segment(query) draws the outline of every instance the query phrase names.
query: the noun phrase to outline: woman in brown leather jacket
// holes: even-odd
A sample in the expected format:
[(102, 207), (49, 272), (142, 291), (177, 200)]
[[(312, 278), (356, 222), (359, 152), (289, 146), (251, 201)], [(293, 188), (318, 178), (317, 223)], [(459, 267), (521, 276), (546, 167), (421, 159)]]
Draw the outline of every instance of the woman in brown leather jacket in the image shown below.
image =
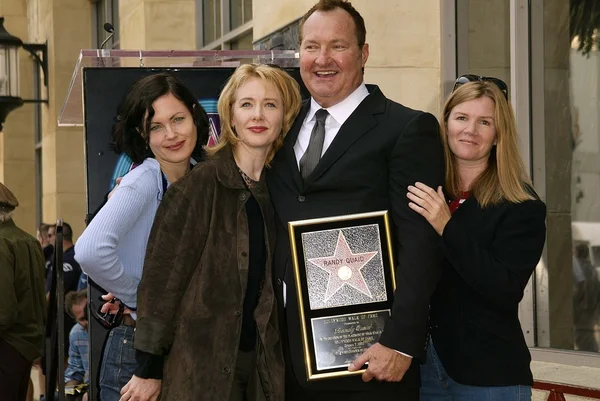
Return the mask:
[(282, 143), (300, 107), (299, 85), (284, 70), (264, 65), (243, 65), (237, 69), (224, 88), (218, 103), (222, 134), (216, 147), (207, 149), (208, 159), (170, 187), (159, 207), (148, 243), (142, 278), (138, 291), (138, 318), (134, 344), (138, 366), (136, 374), (122, 392), (124, 401), (134, 397), (153, 400), (161, 393), (161, 400), (249, 400), (284, 400), (284, 370), (273, 284), (271, 278), (271, 257), (274, 245), (274, 216), (266, 186), (264, 170)]

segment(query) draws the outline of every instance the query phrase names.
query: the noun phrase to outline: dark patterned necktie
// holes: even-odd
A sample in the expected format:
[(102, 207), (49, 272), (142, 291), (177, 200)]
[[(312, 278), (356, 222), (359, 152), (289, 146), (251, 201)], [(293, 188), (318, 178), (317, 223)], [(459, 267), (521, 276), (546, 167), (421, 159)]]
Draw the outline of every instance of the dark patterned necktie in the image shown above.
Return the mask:
[(301, 159), (299, 165), (302, 178), (305, 180), (315, 168), (321, 157), (325, 134), (325, 123), (326, 119), (329, 114), (327, 110), (323, 109), (319, 109), (316, 113), (316, 122), (312, 130), (308, 147)]

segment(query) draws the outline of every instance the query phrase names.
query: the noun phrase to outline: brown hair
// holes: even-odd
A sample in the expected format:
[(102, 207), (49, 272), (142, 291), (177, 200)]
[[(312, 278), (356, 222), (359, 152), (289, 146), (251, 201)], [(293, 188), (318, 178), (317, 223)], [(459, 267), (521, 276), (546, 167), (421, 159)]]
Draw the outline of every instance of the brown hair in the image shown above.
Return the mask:
[(49, 227), (50, 229), (50, 224), (44, 223), (40, 223), (38, 227), (38, 231), (39, 231), (42, 238), (47, 239), (48, 235)]
[(482, 208), (499, 203), (504, 200), (515, 203), (519, 203), (534, 198), (528, 188), (531, 184), (520, 157), (515, 118), (512, 108), (499, 88), (492, 82), (482, 81), (484, 82), (472, 82), (459, 86), (447, 99), (442, 111), (443, 121), (441, 125), (441, 135), (444, 148), (446, 169), (445, 190), (450, 197), (457, 198), (461, 190), (461, 184), (455, 156), (450, 149), (447, 136), (447, 125), (450, 114), (454, 107), (468, 101), (481, 98), (485, 96), (491, 98), (495, 105), (495, 110), (494, 114), (497, 145), (492, 147), (487, 167), (477, 178), (473, 184), (471, 191)]
[(176, 77), (168, 73), (158, 73), (141, 78), (134, 83), (126, 94), (118, 108), (118, 114), (115, 118), (115, 123), (113, 127), (113, 142), (110, 147), (118, 153), (126, 153), (134, 163), (142, 163), (146, 157), (155, 157), (148, 146), (151, 123), (155, 111), (152, 105), (157, 99), (167, 94), (171, 94), (185, 105), (192, 117), (197, 131), (196, 144), (191, 156), (197, 161), (203, 158), (203, 145), (207, 143), (209, 134), (209, 122), (208, 115), (198, 102), (193, 93)]
[(301, 19), (299, 29), (299, 39), (302, 43), (303, 35), (303, 26), (307, 19), (314, 13), (318, 11), (321, 12), (325, 12), (332, 11), (338, 8), (342, 9), (350, 14), (354, 22), (358, 45), (361, 50), (366, 42), (366, 29), (364, 19), (356, 9), (352, 5), (349, 1), (343, 0), (321, 0), (311, 8)]
[(228, 145), (235, 147), (239, 140), (231, 124), (232, 120), (232, 107), (235, 101), (235, 94), (238, 88), (251, 78), (258, 78), (265, 82), (273, 84), (282, 97), (283, 111), (282, 133), (277, 137), (267, 155), (265, 163), (268, 167), (276, 152), (283, 144), (284, 139), (300, 109), (301, 99), (299, 86), (295, 79), (282, 69), (278, 67), (261, 64), (244, 64), (237, 68), (226, 84), (220, 95), (218, 102), (218, 112), (221, 124), (221, 133), (218, 143), (214, 146), (206, 149), (207, 155), (213, 155)]
[(83, 301), (87, 299), (87, 288), (79, 291), (74, 291), (68, 292), (65, 296), (65, 310), (71, 317), (75, 318), (75, 317), (72, 311), (74, 305), (77, 305)]

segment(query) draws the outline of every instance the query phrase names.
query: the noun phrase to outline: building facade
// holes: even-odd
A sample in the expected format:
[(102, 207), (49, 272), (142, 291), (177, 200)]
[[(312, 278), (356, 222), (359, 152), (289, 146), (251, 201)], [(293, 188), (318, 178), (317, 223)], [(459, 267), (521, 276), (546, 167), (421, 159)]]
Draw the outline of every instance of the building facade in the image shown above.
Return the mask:
[[(379, 84), (386, 96), (412, 107), (438, 115), (457, 75), (470, 73), (501, 78), (510, 86), (510, 100), (515, 110), (521, 139), (521, 153), (538, 192), (547, 204), (547, 246), (521, 306), (521, 319), (527, 342), (532, 348), (536, 378), (567, 382), (574, 385), (593, 386), (586, 378), (600, 376), (599, 329), (600, 297), (597, 281), (600, 265), (600, 53), (595, 46), (586, 54), (577, 49), (581, 39), (573, 34), (570, 12), (576, 0), (353, 0), (353, 4), (365, 18), (370, 55), (365, 72), (366, 82)], [(36, 76), (33, 62), (24, 51), (21, 57), (21, 96), (42, 96), (48, 99), (48, 105), (28, 104), (10, 114), (0, 135), (0, 180), (13, 190), (21, 203), (15, 220), (32, 233), (39, 222), (53, 222), (59, 217), (72, 224), (76, 235), (84, 229), (85, 201), (84, 135), (81, 127), (59, 127), (56, 123), (80, 49), (95, 48), (108, 36), (102, 25), (108, 21), (116, 29), (108, 48), (153, 50), (216, 49), (298, 49), (298, 20), (317, 0), (0, 0), (0, 16), (4, 16), (6, 30), (28, 42), (49, 43), (48, 87), (28, 77)], [(563, 376), (552, 377), (553, 364), (557, 364)], [(593, 267), (582, 274), (582, 265)], [(572, 365), (585, 366), (579, 371)]]

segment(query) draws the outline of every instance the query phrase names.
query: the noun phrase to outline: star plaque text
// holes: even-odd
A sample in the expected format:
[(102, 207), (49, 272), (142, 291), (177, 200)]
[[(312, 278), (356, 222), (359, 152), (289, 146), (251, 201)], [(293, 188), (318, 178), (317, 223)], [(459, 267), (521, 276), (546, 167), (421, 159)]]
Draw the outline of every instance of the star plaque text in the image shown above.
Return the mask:
[(308, 381), (361, 373), (347, 371), (348, 365), (367, 348), (377, 342), (390, 316), (395, 286), (389, 219), (387, 211), (291, 222), (289, 228), (300, 317)]

